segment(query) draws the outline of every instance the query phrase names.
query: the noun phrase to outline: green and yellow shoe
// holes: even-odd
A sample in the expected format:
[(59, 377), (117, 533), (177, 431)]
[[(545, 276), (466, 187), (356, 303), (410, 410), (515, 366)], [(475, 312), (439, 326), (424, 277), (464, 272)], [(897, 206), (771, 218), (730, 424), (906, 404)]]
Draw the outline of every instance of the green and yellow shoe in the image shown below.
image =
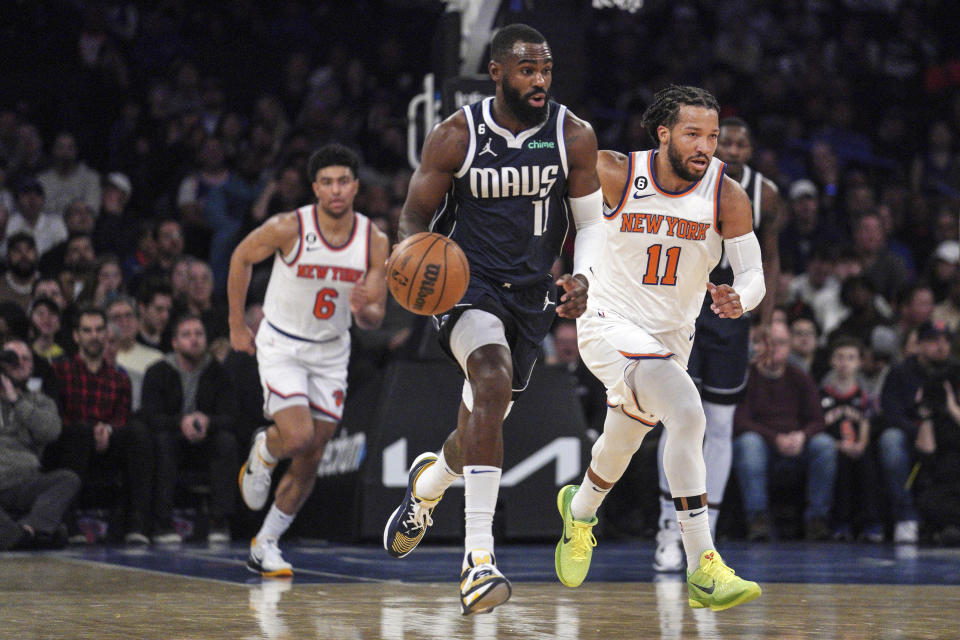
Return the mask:
[(709, 608), (714, 611), (724, 610), (751, 601), (761, 595), (761, 588), (757, 583), (737, 577), (734, 571), (724, 563), (719, 553), (714, 550), (708, 550), (701, 553), (699, 568), (687, 577), (689, 604), (692, 608)]
[(590, 522), (575, 520), (570, 512), (570, 504), (579, 487), (572, 485), (567, 485), (560, 490), (557, 499), (557, 506), (563, 520), (562, 536), (556, 547), (555, 558), (555, 566), (557, 575), (562, 584), (569, 587), (577, 587), (583, 582), (589, 570), (593, 549), (597, 543), (591, 529), (599, 522), (595, 516)]

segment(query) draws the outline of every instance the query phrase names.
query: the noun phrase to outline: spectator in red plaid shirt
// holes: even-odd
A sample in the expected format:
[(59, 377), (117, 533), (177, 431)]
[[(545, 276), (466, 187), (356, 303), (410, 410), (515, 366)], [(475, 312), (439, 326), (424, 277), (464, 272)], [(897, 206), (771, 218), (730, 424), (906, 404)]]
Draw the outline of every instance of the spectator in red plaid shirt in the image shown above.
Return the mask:
[[(57, 397), (63, 422), (63, 430), (58, 440), (48, 448), (48, 463), (55, 467), (65, 467), (77, 472), (84, 484), (84, 493), (89, 494), (91, 476), (124, 472), (122, 503), (127, 515), (125, 540), (129, 543), (148, 543), (146, 533), (153, 474), (153, 451), (149, 432), (143, 423), (135, 420), (128, 422), (131, 406), (130, 382), (126, 375), (106, 362), (104, 358), (104, 347), (106, 339), (106, 316), (101, 309), (88, 308), (81, 311), (76, 318), (74, 338), (78, 345), (78, 353), (71, 358), (63, 358), (53, 363)], [(97, 496), (84, 495), (82, 502), (96, 502)]]

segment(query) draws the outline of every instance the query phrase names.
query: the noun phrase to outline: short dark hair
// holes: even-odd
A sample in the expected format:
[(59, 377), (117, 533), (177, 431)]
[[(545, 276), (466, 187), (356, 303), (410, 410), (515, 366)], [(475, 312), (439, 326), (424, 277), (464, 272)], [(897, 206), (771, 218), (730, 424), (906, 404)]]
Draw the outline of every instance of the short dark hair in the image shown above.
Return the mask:
[(157, 220), (151, 231), (154, 241), (159, 240), (159, 236), (160, 228), (165, 225), (169, 223), (174, 223), (178, 225), (182, 229), (181, 223), (175, 218), (170, 217), (166, 217), (159, 220)]
[(29, 312), (31, 316), (34, 310), (39, 307), (46, 307), (48, 311), (54, 314), (59, 318), (62, 317), (62, 311), (56, 303), (51, 298), (44, 296), (34, 299), (29, 308)]
[(720, 130), (725, 127), (742, 128), (746, 133), (752, 144), (753, 140), (751, 128), (747, 122), (741, 118), (733, 116), (730, 117), (727, 117), (720, 120), (719, 124)]
[(36, 242), (34, 236), (30, 233), (26, 231), (19, 231), (10, 236), (7, 242), (8, 250), (21, 243), (26, 243), (36, 250), (37, 248)]
[(172, 286), (161, 276), (156, 276), (145, 279), (138, 289), (137, 296), (137, 302), (145, 306), (149, 306), (157, 295), (165, 295), (173, 298)]
[(74, 318), (74, 322), (73, 327), (75, 330), (79, 330), (81, 319), (85, 316), (90, 316), (95, 315), (100, 317), (103, 320), (105, 327), (108, 323), (107, 317), (104, 310), (98, 307), (92, 306), (84, 306), (78, 310)]
[(865, 347), (863, 342), (857, 337), (845, 334), (842, 334), (830, 341), (829, 349), (831, 356), (838, 348), (851, 347), (856, 348), (858, 352), (862, 357)]
[(344, 166), (350, 169), (354, 178), (358, 177), (360, 161), (358, 156), (352, 149), (337, 143), (332, 143), (323, 146), (313, 152), (308, 161), (307, 169), (309, 182), (313, 183), (316, 179), (316, 175), (319, 170), (332, 166)]
[(732, 116), (731, 117), (727, 117), (720, 120), (719, 125), (721, 127), (736, 127), (743, 128), (750, 131), (750, 127), (744, 119), (738, 117)]
[(35, 280), (31, 288), (31, 297), (35, 296), (38, 288), (38, 284), (45, 282), (54, 282), (60, 288), (60, 284), (57, 278), (53, 275), (45, 274), (47, 275), (42, 275)]
[(206, 334), (206, 328), (200, 316), (196, 314), (188, 312), (185, 312), (175, 317), (171, 325), (171, 335), (176, 336), (181, 325), (190, 321), (198, 321), (204, 329), (204, 333)]
[(497, 31), (491, 41), (491, 58), (498, 62), (502, 62), (505, 57), (510, 54), (513, 47), (516, 42), (526, 42), (538, 44), (546, 42), (546, 38), (537, 30), (525, 24), (519, 23), (515, 23), (503, 27)]
[(709, 91), (698, 87), (690, 86), (670, 85), (655, 94), (653, 103), (648, 106), (642, 116), (641, 124), (646, 129), (652, 140), (658, 141), (657, 129), (660, 125), (670, 128), (677, 122), (681, 106), (698, 106), (714, 110), (719, 114), (720, 108), (718, 101)]
[(67, 245), (78, 239), (88, 239), (92, 244), (93, 240), (93, 237), (91, 233), (87, 232), (74, 232), (69, 235), (66, 241)]

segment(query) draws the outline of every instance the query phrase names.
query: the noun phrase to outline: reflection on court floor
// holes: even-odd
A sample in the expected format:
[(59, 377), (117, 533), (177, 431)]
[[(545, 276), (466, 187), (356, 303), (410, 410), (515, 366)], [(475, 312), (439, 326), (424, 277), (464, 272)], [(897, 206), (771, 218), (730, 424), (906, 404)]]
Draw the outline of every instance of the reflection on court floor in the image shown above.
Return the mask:
[(724, 545), (725, 557), (742, 574), (759, 581), (765, 590), (761, 599), (725, 612), (693, 611), (686, 604), (686, 587), (680, 576), (655, 576), (651, 568), (652, 543), (601, 544), (588, 581), (578, 589), (565, 588), (554, 579), (552, 545), (500, 546), (498, 562), (515, 586), (513, 599), (487, 616), (462, 617), (456, 600), (460, 548), (425, 546), (403, 561), (391, 560), (377, 547), (315, 544), (287, 545), (285, 554), (298, 571), (293, 581), (261, 580), (244, 569), (245, 545), (214, 548), (201, 545), (130, 550), (104, 547), (35, 554), (17, 553), (0, 555), (0, 638), (190, 638), (283, 639), (342, 638), (406, 640), (416, 638), (526, 639), (637, 638), (956, 638), (951, 612), (960, 607), (960, 552), (887, 546), (816, 544)]

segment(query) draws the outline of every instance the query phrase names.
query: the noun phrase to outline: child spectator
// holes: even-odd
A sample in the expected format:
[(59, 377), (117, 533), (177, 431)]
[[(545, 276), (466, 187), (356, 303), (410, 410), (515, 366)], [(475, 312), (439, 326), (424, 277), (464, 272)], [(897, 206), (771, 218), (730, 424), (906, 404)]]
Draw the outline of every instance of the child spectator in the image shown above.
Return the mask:
[(853, 338), (841, 337), (831, 345), (830, 369), (820, 385), (820, 397), (827, 433), (835, 439), (838, 452), (837, 474), (834, 490), (834, 521), (833, 538), (850, 542), (853, 538), (855, 524), (861, 539), (876, 543), (882, 542), (883, 536), (879, 508), (879, 475), (874, 458), (868, 450), (870, 439), (870, 415), (874, 409), (872, 400), (860, 378), (863, 348), (861, 343)]

